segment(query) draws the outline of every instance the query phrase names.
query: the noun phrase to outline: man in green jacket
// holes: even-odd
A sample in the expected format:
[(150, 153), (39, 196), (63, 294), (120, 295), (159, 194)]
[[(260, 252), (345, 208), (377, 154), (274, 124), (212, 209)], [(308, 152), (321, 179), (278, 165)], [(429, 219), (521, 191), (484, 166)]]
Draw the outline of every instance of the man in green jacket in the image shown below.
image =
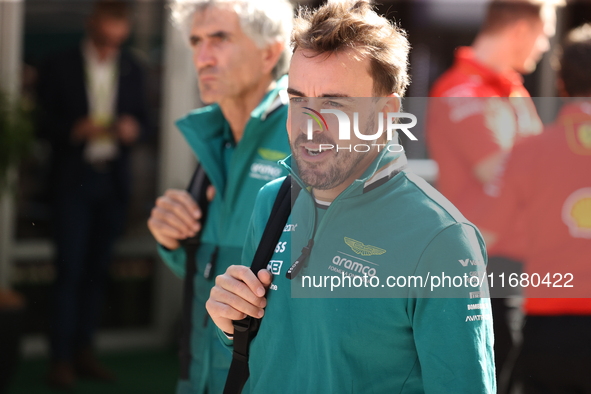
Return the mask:
[(157, 200), (147, 225), (159, 244), (158, 250), (166, 264), (180, 277), (185, 277), (186, 255), (180, 241), (201, 232), (201, 244), (196, 255), (197, 269), (193, 281), (194, 294), (185, 296), (192, 307), (183, 317), (190, 326), (182, 343), (188, 344), (187, 349), (181, 349), (181, 376), (176, 393), (218, 393), (222, 391), (231, 357), (217, 339), (215, 329), (204, 307), (215, 276), (240, 259), (247, 229), (257, 192), (264, 184), (287, 173), (276, 161), (289, 155), (289, 142), (285, 132), (287, 113), (287, 70), (290, 54), (287, 48), (293, 17), (293, 7), (285, 0), (254, 1), (242, 0), (236, 1), (202, 0), (177, 2), (173, 7), (173, 16), (190, 26), (190, 39), (202, 101), (213, 104), (193, 111), (178, 121), (177, 125), (198, 158), (212, 184), (209, 194), (210, 201), (206, 223), (200, 223), (201, 210), (187, 192), (182, 190), (169, 190)]
[[(244, 265), (251, 264), (282, 180), (271, 181), (258, 194), (241, 264), (229, 267), (225, 274), (218, 276), (206, 306), (216, 326), (222, 343), (232, 348), (234, 331), (233, 321), (247, 316), (264, 317), (257, 335), (250, 344), (250, 377), (245, 387), (251, 392), (344, 393), (496, 393), (492, 324), (485, 271), (486, 250), (480, 233), (441, 194), (406, 169), (406, 159), (394, 133), (392, 141), (387, 141), (387, 133), (375, 133), (375, 112), (382, 127), (388, 117), (383, 114), (400, 112), (400, 99), (408, 83), (407, 60), (409, 46), (403, 31), (376, 14), (366, 0), (331, 2), (312, 13), (304, 11), (296, 21), (291, 43), (294, 48), (289, 79), (290, 111), (287, 125), (293, 156), (281, 162), (301, 188), (267, 269), (255, 275)], [(353, 132), (341, 125), (343, 113), (352, 114)]]

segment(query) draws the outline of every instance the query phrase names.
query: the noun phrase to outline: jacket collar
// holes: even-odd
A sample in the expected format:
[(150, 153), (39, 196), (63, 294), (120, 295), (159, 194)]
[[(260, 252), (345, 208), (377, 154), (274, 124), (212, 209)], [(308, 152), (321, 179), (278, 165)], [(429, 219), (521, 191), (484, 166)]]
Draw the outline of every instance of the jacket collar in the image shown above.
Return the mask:
[(475, 58), (473, 49), (470, 47), (459, 47), (455, 53), (455, 66), (463, 72), (467, 74), (477, 75), (489, 84), (502, 92), (502, 96), (509, 97), (514, 87), (519, 87), (523, 85), (523, 77), (515, 71), (509, 70), (503, 73), (499, 73), (493, 70), (481, 63)]
[[(227, 175), (224, 163), (226, 159), (224, 146), (234, 145), (234, 139), (228, 123), (224, 117), (219, 105), (215, 104), (191, 112), (176, 122), (178, 127), (205, 170), (220, 197), (231, 201), (235, 196), (226, 196)], [(250, 119), (246, 125), (242, 140), (235, 148), (241, 150), (242, 155), (237, 157), (239, 163), (246, 159), (245, 152), (255, 148), (260, 140), (268, 133), (269, 129), (264, 126), (266, 120), (270, 118), (272, 113), (278, 110), (288, 103), (286, 94), (279, 93), (287, 88), (287, 77), (283, 77), (276, 83), (274, 88), (266, 95), (258, 106), (252, 111)]]
[[(229, 141), (233, 140), (229, 127), (218, 104), (217, 103), (191, 111), (185, 116), (177, 120), (176, 124), (195, 151), (195, 140), (209, 140), (220, 136)], [(288, 82), (287, 76), (283, 76), (276, 82), (276, 86), (265, 96), (261, 102), (251, 113), (251, 120), (256, 119), (260, 121), (265, 121), (269, 115), (282, 106), (288, 104), (288, 99), (286, 91)], [(245, 129), (245, 137), (247, 137), (247, 133), (256, 132), (263, 132), (262, 128), (253, 128), (252, 130), (247, 127)]]

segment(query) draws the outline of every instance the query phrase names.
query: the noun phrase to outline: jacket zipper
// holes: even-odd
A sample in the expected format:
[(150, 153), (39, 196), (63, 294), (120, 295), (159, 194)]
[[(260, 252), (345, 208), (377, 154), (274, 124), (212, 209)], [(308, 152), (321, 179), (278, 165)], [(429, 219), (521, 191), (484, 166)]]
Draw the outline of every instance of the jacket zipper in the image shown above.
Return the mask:
[[(286, 274), (286, 277), (291, 280), (297, 277), (298, 274), (304, 266), (307, 266), (307, 262), (311, 254), (312, 250), (318, 230), (325, 221), (330, 212), (331, 207), (338, 201), (341, 195), (337, 196), (330, 205), (320, 222), (317, 226), (317, 206), (313, 194), (307, 191), (305, 187), (302, 187), (308, 194), (312, 200), (312, 203), (314, 207), (314, 222), (312, 234), (308, 241), (307, 245), (302, 249), (301, 254), (295, 261), (288, 270)], [(292, 171), (292, 177), (303, 185), (303, 183)]]

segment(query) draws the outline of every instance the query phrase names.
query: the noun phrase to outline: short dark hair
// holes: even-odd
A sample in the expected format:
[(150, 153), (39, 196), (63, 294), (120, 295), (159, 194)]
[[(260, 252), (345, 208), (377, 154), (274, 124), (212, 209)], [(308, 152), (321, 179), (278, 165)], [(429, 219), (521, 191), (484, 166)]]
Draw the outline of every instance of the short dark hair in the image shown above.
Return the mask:
[(533, 20), (542, 18), (542, 13), (543, 5), (539, 2), (535, 2), (524, 0), (492, 0), (487, 9), (485, 18), (480, 31), (482, 33), (495, 33), (516, 22), (523, 19)]
[(291, 41), (294, 51), (299, 48), (312, 51), (315, 55), (335, 53), (353, 48), (362, 55), (367, 56), (370, 60), (370, 68), (369, 73), (373, 79), (373, 92), (377, 95), (396, 93), (403, 96), (410, 80), (408, 73), (408, 55), (410, 47), (405, 31), (400, 28), (375, 12), (367, 0), (345, 0), (341, 1), (330, 1), (313, 11), (301, 8), (295, 21)]
[(107, 17), (117, 19), (129, 19), (130, 15), (130, 11), (128, 3), (126, 1), (116, 0), (99, 0), (94, 4), (93, 9), (91, 16), (94, 17)]
[(560, 58), (560, 69), (559, 74), (564, 83), (565, 89), (569, 96), (574, 97), (587, 97), (591, 96), (591, 23), (587, 23), (573, 30), (568, 34), (562, 49), (562, 54)]

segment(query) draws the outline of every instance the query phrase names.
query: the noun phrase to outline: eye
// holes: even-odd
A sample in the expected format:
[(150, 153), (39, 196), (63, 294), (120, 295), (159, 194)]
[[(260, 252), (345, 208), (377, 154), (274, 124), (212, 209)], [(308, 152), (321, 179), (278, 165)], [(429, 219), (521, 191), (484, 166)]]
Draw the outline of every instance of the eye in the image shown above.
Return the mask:
[(290, 100), (292, 103), (303, 103), (305, 102), (305, 98), (301, 97), (294, 97), (290, 98)]
[(223, 32), (220, 32), (220, 33), (213, 35), (211, 38), (213, 44), (218, 44), (229, 41), (229, 35)]
[(334, 101), (331, 100), (326, 103), (327, 105), (332, 107), (335, 108), (341, 108), (344, 106), (338, 102)]
[(189, 39), (189, 40), (191, 47), (196, 47), (201, 41), (200, 37), (192, 36)]

